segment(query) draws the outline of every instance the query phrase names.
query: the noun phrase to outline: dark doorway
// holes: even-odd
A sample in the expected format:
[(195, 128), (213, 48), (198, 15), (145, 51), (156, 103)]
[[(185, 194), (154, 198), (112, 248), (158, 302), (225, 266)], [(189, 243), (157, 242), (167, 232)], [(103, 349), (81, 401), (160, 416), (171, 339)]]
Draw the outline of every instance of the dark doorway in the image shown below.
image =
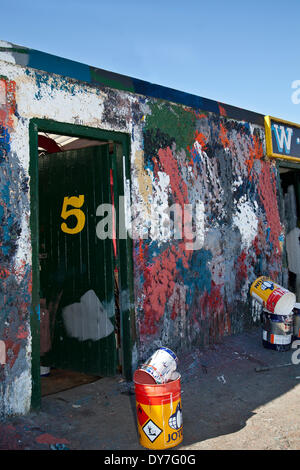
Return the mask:
[[(127, 139), (124, 135), (74, 126), (42, 121), (39, 128), (35, 124), (31, 144), (31, 170), (32, 178), (31, 197), (38, 196), (38, 206), (32, 199), (33, 277), (33, 312), (40, 306), (38, 319), (32, 316), (33, 346), (33, 407), (39, 406), (40, 396), (85, 383), (120, 373), (126, 377), (130, 377), (130, 311), (125, 302), (119, 302), (119, 280), (127, 289), (131, 277), (127, 240), (122, 240), (120, 248), (115, 220), (107, 223), (108, 235), (98, 230), (98, 223), (104, 220), (103, 206), (112, 208), (111, 216), (118, 207), (118, 196), (123, 194), (122, 182), (126, 171), (125, 157), (128, 152)], [(46, 376), (40, 379), (40, 372)]]
[(286, 260), (289, 274), (288, 285), (289, 289), (296, 294), (297, 299), (300, 299), (300, 164), (284, 163), (283, 162), (278, 165), (282, 192), (282, 215), (286, 233), (285, 232)]

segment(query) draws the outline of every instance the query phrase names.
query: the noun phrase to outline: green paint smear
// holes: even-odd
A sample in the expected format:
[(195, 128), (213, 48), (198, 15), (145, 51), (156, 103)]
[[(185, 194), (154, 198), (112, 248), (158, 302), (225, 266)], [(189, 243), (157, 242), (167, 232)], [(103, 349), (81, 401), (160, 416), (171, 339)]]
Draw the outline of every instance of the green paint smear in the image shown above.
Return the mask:
[(28, 49), (21, 48), (9, 47), (0, 47), (0, 52), (13, 52), (26, 54), (28, 53)]
[(106, 86), (119, 89), (125, 91), (134, 92), (134, 87), (127, 86), (121, 82), (116, 80), (112, 79), (105, 78), (102, 76), (97, 72), (93, 70), (91, 70), (91, 78), (92, 82), (96, 82), (104, 86)]
[(186, 150), (188, 146), (192, 145), (194, 140), (194, 136), (196, 117), (194, 113), (186, 110), (181, 105), (174, 105), (164, 102), (153, 102), (149, 104), (152, 113), (146, 116), (145, 130), (146, 130), (159, 128), (161, 132), (163, 132), (175, 140), (177, 150), (182, 149)]

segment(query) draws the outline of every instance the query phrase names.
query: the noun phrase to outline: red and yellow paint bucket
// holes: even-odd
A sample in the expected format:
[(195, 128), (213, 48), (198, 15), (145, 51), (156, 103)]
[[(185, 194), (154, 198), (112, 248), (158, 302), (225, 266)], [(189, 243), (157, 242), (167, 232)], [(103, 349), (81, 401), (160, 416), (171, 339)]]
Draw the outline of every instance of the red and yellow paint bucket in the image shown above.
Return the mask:
[(150, 384), (140, 383), (137, 375), (135, 373), (134, 377), (137, 415), (137, 421), (140, 443), (144, 447), (155, 450), (166, 449), (176, 446), (182, 442), (183, 436), (180, 376), (175, 380), (162, 384)]
[(251, 296), (257, 300), (266, 309), (271, 313), (279, 315), (289, 315), (292, 311), (296, 302), (296, 298), (295, 294), (282, 287), (275, 283), (269, 278), (265, 276), (261, 276), (255, 280), (251, 286), (250, 291)]

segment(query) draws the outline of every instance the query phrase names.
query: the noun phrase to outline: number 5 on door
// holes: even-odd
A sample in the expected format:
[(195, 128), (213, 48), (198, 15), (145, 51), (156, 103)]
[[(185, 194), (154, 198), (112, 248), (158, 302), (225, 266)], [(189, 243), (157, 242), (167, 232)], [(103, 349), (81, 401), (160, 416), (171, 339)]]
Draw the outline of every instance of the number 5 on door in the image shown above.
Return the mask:
[[(64, 221), (61, 225), (61, 230), (66, 233), (71, 234), (76, 234), (82, 231), (84, 227), (85, 223), (85, 215), (83, 211), (79, 209), (84, 203), (84, 195), (68, 197), (64, 197), (63, 205), (61, 215), (61, 217), (65, 220), (72, 215), (76, 217), (77, 223), (75, 227), (69, 228)], [(67, 209), (69, 205), (77, 209)]]

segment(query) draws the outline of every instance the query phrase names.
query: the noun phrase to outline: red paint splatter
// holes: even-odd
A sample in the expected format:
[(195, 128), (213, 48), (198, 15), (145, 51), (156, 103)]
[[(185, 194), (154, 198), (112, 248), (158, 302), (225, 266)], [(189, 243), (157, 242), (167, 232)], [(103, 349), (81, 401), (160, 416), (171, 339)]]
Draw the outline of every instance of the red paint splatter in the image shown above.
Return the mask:
[[(202, 150), (206, 150), (207, 145), (206, 140), (207, 140), (204, 134), (196, 130), (194, 136), (194, 141), (199, 143), (201, 147)], [(190, 154), (194, 153), (193, 152), (193, 148), (192, 148), (189, 146), (187, 146), (187, 149)], [(193, 164), (194, 164), (192, 157), (190, 163)]]
[(10, 272), (5, 268), (4, 267), (0, 268), (0, 279), (5, 279), (9, 277), (10, 276)]
[(201, 318), (209, 323), (209, 337), (212, 339), (224, 336), (224, 331), (230, 332), (230, 319), (228, 311), (225, 307), (224, 300), (224, 295), (222, 291), (224, 285), (217, 285), (211, 280), (211, 288), (210, 293), (206, 291), (199, 299), (199, 309), (201, 313)]
[(200, 132), (196, 130), (195, 133), (195, 141), (199, 142), (203, 151), (204, 150), (206, 149), (206, 138), (203, 133)]
[(255, 160), (262, 160), (263, 156), (264, 156), (263, 151), (262, 143), (261, 142), (257, 136), (253, 135), (252, 140), (253, 138), (253, 144), (249, 146), (248, 151), (249, 149), (249, 158), (245, 162), (247, 166), (249, 179), (252, 180), (252, 171), (253, 165)]
[(277, 200), (276, 180), (270, 164), (262, 161), (261, 164), (261, 171), (259, 176), (258, 185), (258, 192), (261, 200), (264, 206), (266, 216), (268, 225), (270, 228), (270, 236), (269, 234), (270, 242), (273, 244), (274, 256), (281, 256), (281, 250), (279, 241), (279, 237), (282, 231)]
[(230, 142), (227, 136), (227, 132), (225, 126), (224, 127), (222, 123), (220, 123), (220, 130), (219, 137), (221, 141), (224, 148), (229, 148), (230, 146)]
[(236, 276), (236, 289), (239, 291), (241, 288), (242, 283), (248, 278), (248, 267), (246, 262), (247, 256), (247, 251), (243, 250), (237, 259)]
[[(185, 250), (186, 234), (183, 234), (183, 240), (176, 246), (170, 246), (160, 253), (152, 264), (144, 269), (144, 291), (145, 299), (143, 304), (144, 316), (143, 322), (140, 328), (141, 334), (155, 334), (157, 330), (158, 321), (164, 316), (166, 303), (172, 294), (174, 289), (177, 270), (177, 265), (178, 259), (181, 259), (184, 267), (188, 269), (189, 265), (188, 261), (193, 251)], [(168, 147), (165, 149), (160, 149), (158, 153), (162, 170), (169, 175), (172, 194), (174, 199), (173, 202), (180, 205), (183, 211), (184, 204), (188, 203), (188, 190), (186, 184), (181, 177), (177, 162), (172, 153), (171, 149)], [(185, 221), (191, 216), (188, 214)]]
[(171, 190), (176, 203), (180, 204), (183, 208), (185, 203), (188, 203), (188, 190), (186, 184), (182, 179), (180, 175), (180, 170), (178, 167), (178, 163), (174, 157), (169, 146), (165, 149), (159, 149), (158, 153), (163, 171), (169, 175), (170, 181)]
[(25, 326), (23, 325), (21, 325), (18, 330), (17, 337), (19, 339), (24, 339), (28, 337), (29, 333), (25, 330)]
[(6, 105), (0, 111), (0, 124), (6, 127), (13, 128), (14, 124), (13, 118), (16, 110), (16, 99), (15, 95), (16, 89), (16, 82), (3, 79), (0, 79), (0, 84), (4, 87), (5, 91), (6, 99)]
[(69, 444), (69, 441), (63, 438), (59, 438), (47, 433), (44, 433), (37, 437), (36, 438), (36, 442), (38, 442), (40, 444), (46, 444), (50, 445), (59, 444)]
[(12, 368), (18, 356), (20, 349), (21, 345), (18, 343), (16, 343), (9, 339), (5, 339), (7, 340), (4, 340), (6, 348), (6, 362), (10, 368)]
[(227, 113), (224, 107), (219, 103), (218, 102), (219, 111), (221, 116), (227, 116)]

